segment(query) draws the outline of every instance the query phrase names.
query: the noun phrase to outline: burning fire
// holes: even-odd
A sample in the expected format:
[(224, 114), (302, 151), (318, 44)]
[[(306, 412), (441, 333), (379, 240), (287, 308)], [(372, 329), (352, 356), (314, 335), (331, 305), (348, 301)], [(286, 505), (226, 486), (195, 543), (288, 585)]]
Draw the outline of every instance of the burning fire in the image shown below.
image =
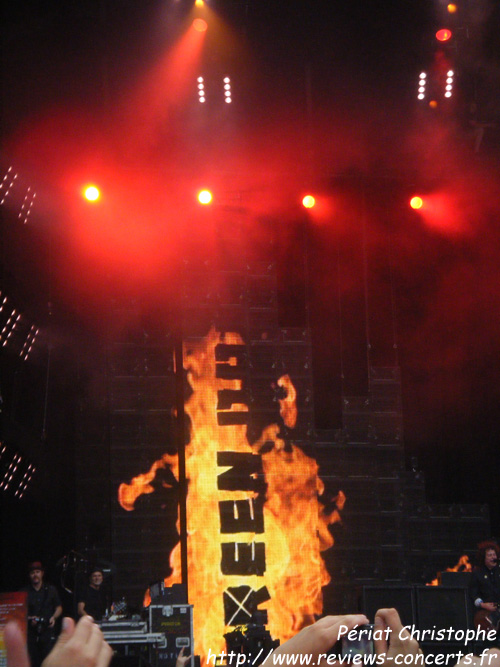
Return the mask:
[(296, 424), (297, 418), (296, 395), (297, 397), (296, 391), (289, 376), (286, 375), (279, 378), (277, 385), (287, 390), (287, 396), (283, 399), (279, 400), (280, 406), (280, 414), (286, 426), (290, 428), (294, 428)]
[(178, 460), (177, 456), (170, 456), (166, 453), (160, 460), (155, 462), (148, 473), (141, 474), (132, 479), (131, 484), (120, 484), (118, 491), (118, 499), (120, 504), (126, 511), (133, 511), (135, 502), (140, 495), (153, 493), (154, 489), (150, 484), (155, 478), (157, 470), (169, 466), (172, 470), (177, 480), (178, 478)]
[[(340, 491), (334, 512), (326, 513), (318, 498), (324, 490), (316, 462), (295, 445), (285, 447), (278, 424), (269, 424), (255, 443), (250, 444), (247, 438), (248, 407), (240, 396), (243, 380), (238, 378), (239, 357), (235, 351), (245, 343), (237, 333), (222, 334), (212, 329), (201, 342), (183, 344), (184, 365), (192, 392), (184, 407), (191, 420), (190, 441), (186, 449), (186, 469), (189, 485), (187, 500), (188, 568), (190, 601), (194, 606), (195, 649), (203, 662), (209, 650), (216, 654), (225, 648), (224, 636), (233, 626), (250, 622), (251, 602), (268, 612), (268, 628), (273, 638), (288, 639), (322, 612), (322, 588), (331, 580), (319, 552), (334, 545), (328, 525), (340, 520), (339, 512), (346, 500)], [(149, 471), (120, 486), (118, 496), (123, 508), (130, 511), (141, 493), (151, 493), (156, 470), (169, 465), (178, 478), (177, 457), (163, 456)], [(280, 401), (280, 415), (286, 425), (292, 429), (297, 421), (296, 391), (290, 378), (283, 375), (277, 383), (287, 394)], [(164, 581), (167, 586), (181, 582), (180, 546), (176, 545), (169, 560), (174, 573)], [(244, 462), (236, 474), (239, 460)]]
[[(447, 572), (468, 572), (472, 571), (472, 566), (467, 555), (462, 555), (457, 563), (454, 567), (444, 569)], [(435, 579), (425, 585), (432, 586), (438, 586), (439, 582), (437, 576)]]

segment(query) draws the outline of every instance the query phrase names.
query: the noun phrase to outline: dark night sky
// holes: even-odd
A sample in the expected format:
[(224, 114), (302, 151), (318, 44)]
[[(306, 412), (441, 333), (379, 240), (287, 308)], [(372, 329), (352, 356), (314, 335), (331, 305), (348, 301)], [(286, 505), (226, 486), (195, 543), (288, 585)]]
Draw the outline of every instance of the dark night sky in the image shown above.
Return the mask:
[[(314, 347), (315, 398), (318, 428), (340, 428), (340, 363), (346, 364), (345, 393), (363, 393), (366, 379), (351, 360), (365, 358), (365, 285), (368, 291), (373, 364), (395, 363), (394, 340), (402, 373), (406, 452), (417, 457), (428, 481), (428, 497), (431, 502), (491, 502), (494, 534), (500, 535), (499, 495), (500, 367), (499, 156), (500, 84), (499, 5), (478, 0), (459, 6), (460, 41), (457, 53), (458, 91), (450, 111), (419, 109), (415, 100), (416, 74), (431, 62), (436, 47), (432, 36), (443, 3), (404, 0), (373, 2), (236, 0), (213, 3), (214, 10), (233, 26), (234, 45), (208, 36), (202, 58), (204, 72), (234, 71), (235, 101), (230, 124), (214, 111), (208, 139), (205, 126), (192, 127), (201, 144), (178, 136), (181, 128), (191, 128), (188, 108), (161, 129), (161, 137), (144, 152), (145, 180), (157, 169), (159, 175), (181, 172), (210, 173), (207, 154), (219, 172), (229, 169), (250, 174), (244, 201), (251, 201), (252, 194), (288, 224), (279, 226), (281, 324), (304, 325), (303, 214), (281, 207), (268, 193), (275, 186), (291, 193), (310, 183), (323, 193), (336, 194), (339, 205), (308, 225), (308, 300)], [(59, 341), (67, 347), (77, 314), (96, 327), (101, 306), (91, 276), (76, 288), (69, 266), (73, 260), (89, 275), (103, 269), (70, 248), (58, 200), (59, 166), (88, 161), (92, 146), (102, 137), (107, 145), (100, 158), (122, 165), (130, 158), (130, 147), (112, 127), (117, 109), (173, 42), (189, 9), (183, 2), (112, 0), (18, 2), (3, 2), (3, 167), (17, 158), (40, 189), (41, 206), (30, 231), (9, 229), (3, 242), (8, 278), (14, 273), (24, 305), (43, 319), (49, 286), (57, 304)], [(447, 224), (427, 224), (407, 209), (406, 197), (414, 187), (445, 192)], [(473, 121), (488, 122), (479, 152), (474, 152)], [(141, 157), (136, 154), (121, 174), (141, 171)], [(367, 266), (363, 265), (362, 240), (366, 240)], [(340, 342), (339, 315), (344, 327)], [(234, 189), (243, 189), (241, 176)]]

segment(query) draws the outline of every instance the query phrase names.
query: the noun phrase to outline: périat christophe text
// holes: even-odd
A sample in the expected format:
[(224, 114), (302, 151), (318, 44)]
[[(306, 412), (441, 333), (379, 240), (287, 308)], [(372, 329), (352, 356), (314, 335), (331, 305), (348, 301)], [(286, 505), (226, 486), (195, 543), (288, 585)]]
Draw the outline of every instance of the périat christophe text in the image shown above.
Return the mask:
[[(446, 628), (438, 628), (434, 625), (432, 628), (419, 630), (413, 625), (404, 626), (398, 633), (395, 633), (400, 641), (408, 641), (413, 639), (419, 642), (427, 641), (448, 642), (462, 642), (466, 645), (473, 642), (484, 641), (493, 641), (496, 636), (496, 630), (485, 630), (481, 628), (463, 630), (450, 627)], [(383, 640), (390, 642), (393, 632), (390, 627), (383, 629), (375, 629), (371, 626), (358, 628), (355, 626), (351, 631), (346, 625), (339, 625), (338, 638), (344, 637), (350, 640), (355, 640), (364, 637), (369, 640)]]

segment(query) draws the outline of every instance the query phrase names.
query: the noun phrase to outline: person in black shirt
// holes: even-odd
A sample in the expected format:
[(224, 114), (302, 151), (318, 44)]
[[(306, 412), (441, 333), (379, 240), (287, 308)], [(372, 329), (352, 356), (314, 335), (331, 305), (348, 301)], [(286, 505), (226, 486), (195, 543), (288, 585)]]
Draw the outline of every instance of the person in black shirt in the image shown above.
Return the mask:
[[(482, 564), (472, 572), (469, 590), (470, 596), (477, 611), (475, 619), (475, 627), (482, 627), (487, 630), (492, 629), (499, 629), (500, 619), (500, 570), (499, 565), (500, 549), (499, 545), (492, 541), (487, 541), (478, 545), (478, 561)], [(497, 631), (497, 644), (500, 635)]]
[(23, 590), (27, 592), (28, 620), (28, 646), (32, 667), (39, 667), (52, 648), (55, 638), (55, 622), (61, 615), (63, 610), (57, 589), (52, 585), (44, 583), (44, 569), (40, 561), (36, 561), (29, 564), (29, 571), (30, 585)]
[(94, 620), (99, 621), (105, 616), (108, 606), (108, 598), (103, 584), (104, 578), (103, 571), (96, 567), (91, 570), (89, 577), (89, 583), (80, 596), (77, 607), (79, 616), (90, 615)]

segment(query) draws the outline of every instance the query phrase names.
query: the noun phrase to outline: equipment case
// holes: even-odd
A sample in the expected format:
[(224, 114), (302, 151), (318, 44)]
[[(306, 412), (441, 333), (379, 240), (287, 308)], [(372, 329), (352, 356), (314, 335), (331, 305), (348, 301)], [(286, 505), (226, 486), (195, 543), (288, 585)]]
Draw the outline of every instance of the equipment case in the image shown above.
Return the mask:
[(192, 656), (190, 663), (192, 667), (194, 663), (193, 618), (193, 605), (177, 604), (171, 605), (155, 605), (151, 604), (149, 607), (149, 624), (150, 632), (155, 633), (161, 633), (165, 634), (166, 640), (166, 647), (158, 649), (158, 667), (174, 667), (177, 656), (184, 646), (184, 654)]

